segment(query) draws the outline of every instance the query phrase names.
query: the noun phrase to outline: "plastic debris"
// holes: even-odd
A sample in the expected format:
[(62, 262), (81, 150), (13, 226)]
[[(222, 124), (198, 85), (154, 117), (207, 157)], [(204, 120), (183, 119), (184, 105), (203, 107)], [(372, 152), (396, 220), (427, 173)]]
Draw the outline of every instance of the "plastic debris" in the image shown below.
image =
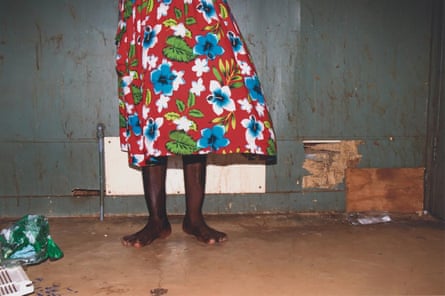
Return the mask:
[(33, 292), (34, 290), (33, 282), (29, 279), (27, 275), (21, 266), (8, 267), (4, 267), (0, 266), (0, 295), (17, 296), (27, 295)]
[(9, 227), (4, 229), (0, 233), (0, 265), (30, 265), (39, 263), (48, 259), (52, 260), (56, 260), (63, 257), (63, 252), (57, 245), (52, 238), (49, 232), (49, 225), (48, 220), (46, 217), (38, 215), (26, 215)]
[(392, 221), (392, 220), (388, 213), (382, 212), (367, 212), (365, 213), (353, 213), (349, 214), (348, 219), (349, 222), (353, 225), (367, 225), (374, 224), (387, 223)]

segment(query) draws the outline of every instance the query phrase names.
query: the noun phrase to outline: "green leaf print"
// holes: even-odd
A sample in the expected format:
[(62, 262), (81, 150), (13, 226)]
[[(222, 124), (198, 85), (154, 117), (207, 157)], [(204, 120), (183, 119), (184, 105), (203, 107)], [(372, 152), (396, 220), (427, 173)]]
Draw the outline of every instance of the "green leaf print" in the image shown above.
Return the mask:
[(163, 23), (164, 26), (169, 27), (174, 26), (178, 24), (176, 20), (170, 18), (170, 19), (165, 20)]
[(233, 115), (231, 119), (231, 126), (234, 131), (236, 128), (236, 119), (234, 115)]
[(239, 88), (243, 86), (244, 85), (243, 82), (235, 82), (231, 84), (230, 83), (230, 88)]
[(219, 40), (223, 34), (223, 31), (221, 25), (218, 23), (214, 25), (209, 25), (204, 27), (204, 30), (215, 34), (215, 36), (216, 34)]
[(123, 108), (125, 108), (125, 104), (124, 101), (120, 100), (119, 101), (119, 108), (125, 109)]
[(147, 13), (151, 12), (153, 10), (154, 4), (154, 0), (147, 0), (149, 1), (145, 1), (139, 6), (138, 7), (138, 12), (140, 12), (145, 8)]
[(135, 59), (131, 61), (130, 65), (133, 67), (137, 67), (138, 63), (138, 61), (139, 60)]
[(226, 70), (223, 60), (219, 60), (218, 67), (219, 65), (219, 69), (223, 76), (226, 76)]
[(236, 118), (234, 113), (232, 112), (231, 112), (227, 114), (227, 115), (219, 117), (215, 117), (211, 122), (218, 125), (224, 125), (224, 126), (227, 132), (229, 129), (229, 127), (233, 127), (231, 128), (234, 129), (236, 128)]
[(121, 40), (123, 35), (126, 31), (126, 27), (122, 28), (116, 35), (115, 40), (116, 44), (120, 43)]
[(189, 111), (189, 115), (192, 117), (197, 118), (203, 118), (204, 116), (204, 115), (200, 110), (196, 109), (192, 109)]
[(242, 79), (243, 79), (241, 75), (233, 75), (232, 80), (233, 81), (242, 81)]
[(190, 130), (197, 131), (198, 129), (197, 130), (197, 126), (196, 122), (191, 121), (193, 122), (192, 123), (190, 127)]
[(226, 7), (222, 4), (220, 4), (220, 14), (221, 18), (225, 19), (226, 18), (228, 17), (228, 12)]
[(211, 122), (215, 124), (220, 124), (224, 122), (225, 120), (225, 116), (221, 116), (223, 117), (217, 117), (213, 119), (212, 120)]
[(196, 19), (193, 17), (187, 17), (185, 21), (186, 25), (192, 25), (197, 23)]
[(176, 18), (179, 19), (182, 17), (182, 11), (180, 9), (176, 8), (174, 9)]
[(136, 50), (135, 48), (135, 44), (131, 44), (129, 48), (128, 57), (130, 59), (134, 57), (135, 55)]
[(194, 93), (190, 92), (189, 93), (187, 105), (189, 107), (193, 107), (195, 105), (196, 101), (196, 97)]
[(121, 114), (119, 114), (119, 127), (122, 128), (126, 128), (127, 126), (127, 122), (125, 117)]
[(215, 77), (220, 83), (221, 84), (223, 84), (222, 78), (217, 68), (215, 67), (213, 67), (212, 70)]
[(147, 13), (149, 13), (153, 10), (154, 6), (154, 0), (149, 0), (147, 6)]
[(173, 121), (171, 120), (179, 119), (181, 117), (180, 114), (179, 114), (175, 112), (169, 112), (165, 114), (164, 117), (168, 120)]
[(276, 155), (276, 149), (275, 142), (271, 139), (269, 139), (268, 143), (269, 145), (267, 149), (267, 153), (270, 155)]
[(182, 100), (177, 99), (176, 102), (177, 107), (179, 111), (179, 112), (183, 112), (185, 110), (185, 106), (184, 102), (180, 101)]
[(135, 86), (131, 86), (131, 92), (132, 90), (134, 104), (136, 104), (136, 105), (140, 103), (142, 99), (142, 94), (141, 89)]
[(220, 60), (218, 64), (219, 72), (217, 68), (213, 68), (213, 72), (221, 84), (228, 85), (232, 88), (238, 88), (243, 86), (242, 80), (243, 79), (240, 73), (240, 69), (234, 59), (228, 60)]
[(198, 148), (195, 141), (187, 134), (183, 131), (174, 131), (170, 133), (170, 141), (166, 143), (166, 147), (168, 151), (174, 154), (184, 155), (185, 154), (191, 154), (199, 150), (198, 149)]
[(187, 62), (191, 61), (196, 57), (193, 53), (193, 49), (181, 38), (176, 36), (171, 36), (167, 38), (167, 45), (163, 50), (163, 54), (169, 59), (174, 61), (183, 62)]
[(147, 91), (145, 101), (145, 105), (147, 105), (147, 106), (151, 103), (152, 97), (150, 89), (147, 89)]
[(126, 0), (124, 6), (125, 7), (124, 10), (124, 20), (127, 20), (132, 14), (132, 4), (133, 6), (132, 0)]

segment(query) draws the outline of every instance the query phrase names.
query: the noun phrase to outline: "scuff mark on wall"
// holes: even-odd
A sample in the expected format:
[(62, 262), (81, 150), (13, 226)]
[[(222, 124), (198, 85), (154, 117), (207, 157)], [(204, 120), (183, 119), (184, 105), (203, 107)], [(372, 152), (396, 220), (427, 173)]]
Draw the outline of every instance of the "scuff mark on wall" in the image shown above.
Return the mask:
[(38, 32), (38, 34), (39, 38), (37, 43), (35, 45), (35, 50), (36, 64), (36, 68), (38, 72), (40, 69), (40, 62), (42, 50), (42, 31), (39, 23), (36, 22), (35, 25)]
[(339, 184), (343, 183), (346, 168), (353, 168), (357, 166), (360, 161), (362, 156), (358, 153), (358, 146), (364, 142), (357, 140), (353, 140), (349, 141), (304, 141), (305, 160), (303, 164), (303, 168), (308, 171), (311, 175), (304, 176), (302, 182), (302, 189), (335, 189)]

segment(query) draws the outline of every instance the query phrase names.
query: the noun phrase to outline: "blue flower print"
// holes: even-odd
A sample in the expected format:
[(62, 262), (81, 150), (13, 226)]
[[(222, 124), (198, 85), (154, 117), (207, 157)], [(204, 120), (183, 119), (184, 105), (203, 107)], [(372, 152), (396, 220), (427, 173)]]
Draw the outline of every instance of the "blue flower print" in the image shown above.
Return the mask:
[(219, 41), (216, 35), (212, 33), (208, 33), (204, 36), (199, 34), (196, 38), (197, 43), (194, 47), (193, 49), (195, 54), (200, 55), (205, 55), (211, 60), (215, 59), (216, 56), (221, 55), (224, 53), (224, 49), (220, 46), (218, 45), (218, 41)]
[(256, 75), (254, 76), (245, 78), (245, 83), (251, 97), (254, 101), (258, 101), (258, 103), (263, 104), (264, 104), (264, 97), (262, 93), (261, 86), (257, 76)]
[(160, 26), (156, 26), (154, 29), (150, 26), (146, 26), (145, 28), (143, 42), (142, 44), (144, 49), (152, 48), (153, 46), (157, 41), (157, 32), (158, 34), (160, 30)]
[(246, 135), (248, 138), (255, 139), (262, 139), (263, 137), (264, 125), (263, 123), (256, 120), (255, 116), (251, 115), (249, 119), (245, 119), (242, 121), (242, 125), (246, 128)]
[(159, 128), (161, 124), (162, 126), (162, 122), (157, 121), (152, 118), (149, 118), (147, 122), (147, 124), (144, 129), (144, 135), (148, 142), (153, 142), (159, 137), (160, 133)]
[(142, 130), (139, 119), (137, 112), (136, 114), (130, 115), (128, 117), (128, 124), (131, 130), (132, 132), (133, 130), (134, 135), (139, 136), (141, 135), (142, 131)]
[(230, 142), (228, 139), (224, 137), (225, 131), (224, 127), (220, 125), (216, 125), (212, 128), (207, 128), (202, 130), (201, 133), (202, 137), (198, 140), (197, 145), (200, 148), (209, 148), (213, 151), (216, 151), (223, 147), (224, 147), (228, 146)]
[(170, 5), (172, 1), (173, 0), (158, 0), (158, 2), (161, 2), (166, 5)]
[(157, 94), (162, 93), (167, 96), (171, 95), (173, 91), (173, 83), (175, 80), (177, 76), (171, 71), (171, 68), (169, 64), (166, 63), (162, 63), (159, 68), (152, 71), (151, 74), (151, 80), (153, 84), (155, 93)]
[(136, 167), (140, 166), (140, 164), (144, 159), (144, 155), (142, 154), (134, 154), (133, 156), (132, 154), (131, 160), (131, 164), (132, 166), (136, 166)]
[(233, 49), (235, 53), (238, 53), (243, 52), (243, 45), (241, 39), (232, 32), (230, 30), (227, 34), (228, 37), (231, 43)]
[(216, 18), (216, 12), (213, 4), (211, 0), (201, 0), (197, 7), (197, 10), (201, 12), (208, 23), (212, 18)]
[(210, 91), (213, 93), (207, 97), (207, 101), (211, 104), (213, 104), (213, 110), (217, 115), (221, 115), (224, 109), (230, 112), (235, 111), (236, 107), (234, 102), (231, 98), (231, 94), (230, 87), (226, 86), (221, 87), (221, 85), (216, 81), (214, 80), (210, 82)]

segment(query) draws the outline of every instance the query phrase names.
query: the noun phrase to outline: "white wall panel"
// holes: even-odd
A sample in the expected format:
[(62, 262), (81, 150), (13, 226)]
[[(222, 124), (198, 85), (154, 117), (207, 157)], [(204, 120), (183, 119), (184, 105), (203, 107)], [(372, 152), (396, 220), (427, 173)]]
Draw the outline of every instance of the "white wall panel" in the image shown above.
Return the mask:
[[(207, 172), (206, 193), (265, 193), (265, 165), (255, 164), (242, 164), (220, 165), (209, 164), (207, 168)], [(142, 178), (140, 170), (135, 169), (128, 167), (127, 153), (120, 151), (119, 137), (105, 137), (105, 161), (106, 195), (138, 195), (143, 194)], [(167, 194), (183, 194), (184, 190), (182, 166), (182, 160), (178, 157), (171, 157), (169, 161), (167, 175)]]

